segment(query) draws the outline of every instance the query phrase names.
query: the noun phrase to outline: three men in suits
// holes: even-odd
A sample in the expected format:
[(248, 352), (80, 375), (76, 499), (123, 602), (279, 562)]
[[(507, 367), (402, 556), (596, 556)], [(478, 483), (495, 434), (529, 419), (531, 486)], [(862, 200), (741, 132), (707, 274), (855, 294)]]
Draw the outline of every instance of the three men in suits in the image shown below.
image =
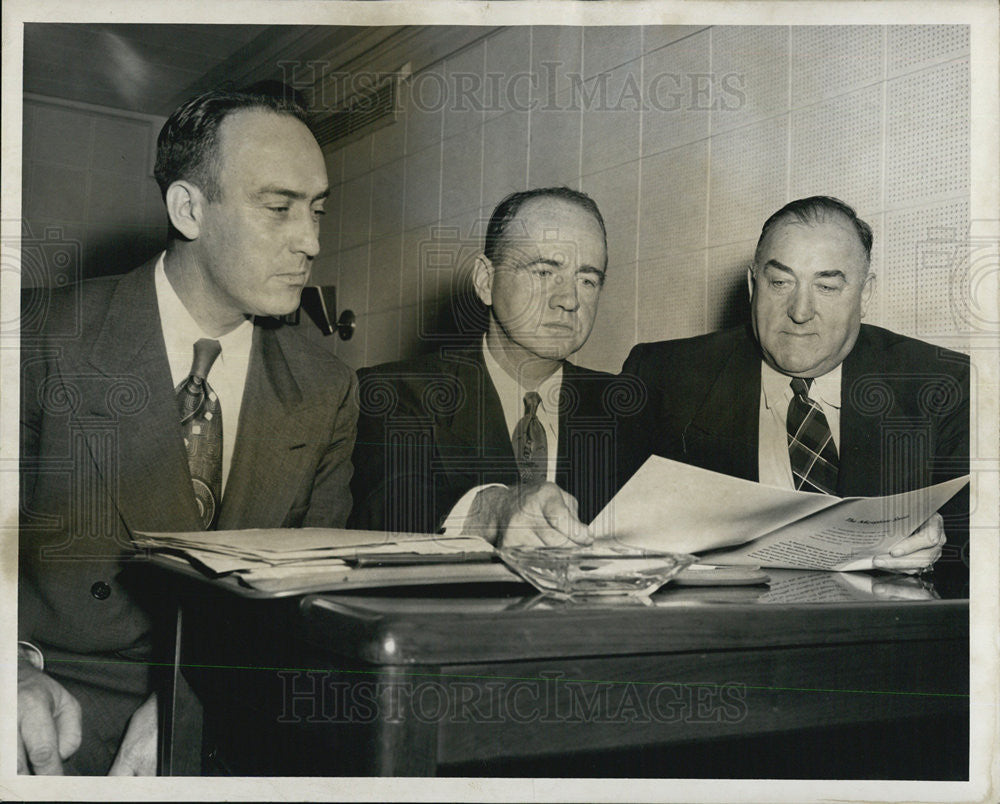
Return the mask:
[(324, 158), (300, 108), (263, 94), (213, 91), (180, 106), (159, 134), (156, 172), (172, 227), (166, 253), (128, 274), (85, 282), (80, 287), (54, 293), (43, 333), (22, 341), (22, 408), (18, 730), (18, 772), (155, 773), (157, 711), (149, 673), (166, 604), (139, 564), (128, 561), (131, 532), (266, 527), (343, 526), (350, 509), (349, 481), (357, 411), (354, 373), (330, 354), (272, 318), (295, 311), (318, 249), (319, 220), (328, 188)]
[(588, 340), (607, 268), (606, 232), (600, 211), (587, 195), (565, 188), (543, 188), (514, 193), (498, 204), (488, 225), (483, 253), (477, 258), (472, 276), (475, 292), (490, 312), (483, 341), (472, 348), (447, 349), (409, 361), (378, 366), (359, 372), (360, 413), (353, 485), (355, 505), (350, 522), (354, 527), (402, 531), (436, 532), (441, 528), (479, 533), (494, 541), (503, 534), (506, 543), (586, 543), (591, 538), (575, 514), (587, 522), (609, 498), (615, 462), (617, 382), (611, 375), (585, 369), (566, 360)]
[[(869, 271), (873, 232), (848, 205), (828, 197), (812, 197), (790, 202), (765, 222), (747, 278), (751, 297), (751, 325), (682, 340), (636, 345), (622, 371), (641, 379), (651, 398), (640, 421), (627, 433), (623, 451), (626, 476), (653, 453), (770, 485), (849, 496), (874, 496), (905, 492), (969, 472), (969, 361), (966, 356), (860, 322), (873, 295), (875, 276)], [(941, 516), (937, 515), (875, 562), (877, 568), (908, 571), (926, 568), (940, 558), (946, 535)], [(949, 530), (962, 541), (967, 522), (967, 491), (945, 507)]]

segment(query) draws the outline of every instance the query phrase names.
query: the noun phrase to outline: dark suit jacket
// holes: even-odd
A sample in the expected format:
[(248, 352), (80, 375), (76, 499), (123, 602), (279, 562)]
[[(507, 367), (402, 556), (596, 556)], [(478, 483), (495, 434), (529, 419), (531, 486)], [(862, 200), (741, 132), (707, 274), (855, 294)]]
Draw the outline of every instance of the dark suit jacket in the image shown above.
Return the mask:
[[(164, 607), (159, 591), (137, 563), (125, 560), (132, 530), (171, 531), (199, 529), (155, 295), (153, 261), (128, 274), (91, 281), (53, 294), (41, 335), (22, 339), (22, 385), (19, 633), (42, 646), (54, 676), (89, 687), (82, 697), (105, 690), (133, 696), (147, 695), (152, 623)], [(224, 437), (238, 437), (219, 517), (219, 528), (343, 526), (350, 509), (349, 485), (356, 412), (353, 371), (299, 333), (271, 322), (256, 325), (238, 429), (225, 425)], [(104, 728), (109, 744), (123, 724), (120, 714), (103, 724), (98, 713), (85, 711), (85, 731)]]
[[(478, 485), (495, 482), (513, 485), (517, 482), (517, 468), (500, 401), (478, 349), (463, 349), (359, 371), (360, 411), (358, 437), (353, 460), (356, 470), (352, 484), (355, 504), (350, 520), (351, 527), (395, 531), (436, 532), (449, 511), (465, 492)], [(578, 498), (581, 521), (591, 521), (610, 497), (614, 470), (618, 418), (636, 412), (628, 391), (628, 381), (564, 362), (559, 421), (557, 484)]]
[[(837, 492), (839, 496), (872, 496), (899, 493), (969, 473), (969, 357), (876, 327), (863, 324), (856, 344), (843, 363), (840, 429), (840, 468)], [(624, 434), (622, 478), (629, 476), (651, 453), (754, 481), (758, 480), (758, 432), (761, 354), (750, 329), (742, 327), (688, 339), (636, 345), (627, 359), (622, 372), (640, 379), (649, 394), (649, 405)], [(968, 492), (958, 495), (944, 511), (952, 556), (961, 547), (967, 532)]]

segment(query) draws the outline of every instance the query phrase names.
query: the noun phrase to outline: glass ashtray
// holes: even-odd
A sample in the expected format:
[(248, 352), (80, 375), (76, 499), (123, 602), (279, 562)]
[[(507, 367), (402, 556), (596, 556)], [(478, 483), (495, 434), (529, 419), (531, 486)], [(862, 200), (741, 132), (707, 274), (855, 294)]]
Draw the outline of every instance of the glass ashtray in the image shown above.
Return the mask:
[(608, 595), (644, 596), (653, 593), (686, 567), (696, 561), (696, 556), (625, 547), (603, 548), (539, 547), (505, 547), (499, 550), (500, 557), (510, 568), (544, 594), (562, 598)]

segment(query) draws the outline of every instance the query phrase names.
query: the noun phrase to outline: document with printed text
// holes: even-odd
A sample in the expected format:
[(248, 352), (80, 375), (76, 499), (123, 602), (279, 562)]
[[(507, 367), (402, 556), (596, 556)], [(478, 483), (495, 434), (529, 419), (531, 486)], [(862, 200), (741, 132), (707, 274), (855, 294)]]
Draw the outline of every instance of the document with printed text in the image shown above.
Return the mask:
[(695, 553), (711, 552), (703, 558), (712, 563), (845, 571), (873, 569), (872, 559), (889, 551), (893, 546), (914, 531), (970, 481), (967, 476), (901, 494), (884, 497), (839, 497), (775, 488), (652, 455), (590, 525), (596, 540), (674, 552)]

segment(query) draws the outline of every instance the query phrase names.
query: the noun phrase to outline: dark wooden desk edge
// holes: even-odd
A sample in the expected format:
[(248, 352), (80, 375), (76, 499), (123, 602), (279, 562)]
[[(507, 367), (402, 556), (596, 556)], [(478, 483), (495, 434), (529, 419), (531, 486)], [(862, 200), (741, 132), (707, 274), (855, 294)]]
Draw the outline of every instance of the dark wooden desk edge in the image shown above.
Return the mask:
[(642, 609), (594, 608), (484, 612), (462, 614), (381, 612), (366, 607), (363, 599), (311, 594), (300, 601), (302, 638), (316, 647), (373, 665), (433, 665), (572, 657), (678, 653), (814, 645), (856, 644), (929, 639), (967, 640), (969, 628), (968, 600), (902, 602), (803, 604), (758, 604), (711, 606), (683, 606)]

